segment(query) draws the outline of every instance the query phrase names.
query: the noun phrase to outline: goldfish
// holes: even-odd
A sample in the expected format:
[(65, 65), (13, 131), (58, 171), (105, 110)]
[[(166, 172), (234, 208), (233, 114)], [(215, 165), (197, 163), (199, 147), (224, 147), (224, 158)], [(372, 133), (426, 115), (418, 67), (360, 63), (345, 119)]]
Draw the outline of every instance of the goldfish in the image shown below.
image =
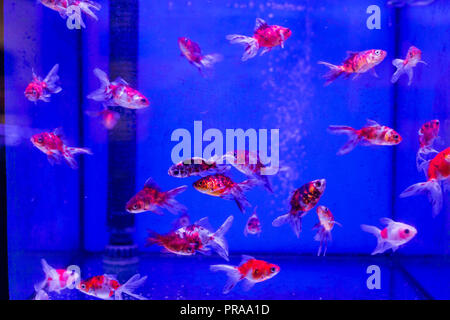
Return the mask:
[(367, 125), (361, 129), (358, 130), (347, 126), (337, 126), (333, 125), (328, 128), (329, 131), (334, 134), (346, 134), (349, 136), (349, 140), (337, 153), (337, 155), (343, 155), (348, 153), (354, 149), (359, 144), (367, 146), (368, 145), (379, 145), (390, 146), (399, 144), (402, 140), (402, 137), (394, 130), (388, 127), (383, 126), (372, 120), (367, 120)]
[(383, 50), (377, 49), (373, 49), (360, 52), (348, 52), (348, 56), (342, 65), (337, 66), (324, 61), (320, 61), (317, 63), (327, 66), (331, 70), (323, 77), (327, 80), (325, 85), (328, 85), (336, 79), (341, 75), (344, 74), (345, 77), (349, 77), (351, 74), (355, 73), (354, 80), (361, 74), (371, 70), (374, 76), (378, 77), (375, 71), (374, 67), (383, 61), (387, 54), (387, 52)]
[(208, 68), (212, 68), (214, 64), (221, 61), (223, 57), (219, 54), (214, 54), (202, 55), (202, 53), (199, 45), (193, 41), (189, 39), (181, 36), (178, 40), (178, 44), (180, 49), (182, 53), (190, 63), (197, 67), (201, 74), (203, 69)]
[(246, 46), (245, 51), (241, 61), (245, 61), (251, 58), (255, 57), (261, 47), (265, 48), (259, 54), (262, 55), (270, 51), (273, 47), (280, 46), (284, 49), (284, 43), (292, 34), (291, 30), (287, 28), (275, 25), (268, 25), (263, 19), (257, 18), (253, 37), (235, 34), (227, 35), (226, 38), (232, 44), (240, 44)]
[(244, 229), (244, 235), (246, 236), (249, 234), (256, 235), (260, 236), (259, 235), (262, 231), (261, 224), (256, 212), (256, 208), (257, 210), (256, 206), (253, 213), (248, 219)]
[(444, 191), (450, 190), (450, 146), (444, 150), (440, 152), (431, 160), (426, 162), (428, 166), (427, 173), (427, 181), (415, 184), (404, 190), (400, 195), (401, 198), (413, 196), (424, 193), (427, 194), (432, 206), (432, 213), (434, 218), (441, 211), (443, 204), (443, 197), (440, 182), (444, 183)]
[(41, 298), (46, 296), (39, 292), (43, 291), (41, 290), (46, 290), (48, 292), (55, 292), (60, 293), (61, 290), (74, 288), (76, 284), (80, 279), (80, 275), (75, 270), (63, 269), (55, 269), (48, 264), (45, 259), (41, 259), (41, 263), (43, 270), (45, 274), (45, 279), (41, 282), (35, 285), (34, 288), (36, 292), (36, 295), (40, 294)]
[(106, 73), (97, 68), (94, 69), (94, 73), (101, 82), (101, 87), (87, 96), (88, 99), (101, 102), (106, 106), (120, 106), (124, 108), (135, 109), (140, 109), (148, 107), (150, 104), (149, 100), (141, 93), (129, 86), (129, 84), (123, 79), (119, 77), (114, 82), (110, 82)]
[[(84, 28), (86, 27), (81, 16), (81, 12), (83, 12), (91, 17), (96, 20), (99, 20), (95, 14), (91, 9), (94, 9), (98, 11), (101, 9), (101, 5), (93, 1), (87, 0), (37, 0), (42, 4), (47, 7), (53, 10), (58, 12), (63, 19), (74, 16), (75, 20)], [(71, 7), (76, 7), (80, 9), (80, 13), (76, 13), (75, 11), (70, 11)]]
[(209, 224), (207, 217), (203, 218), (191, 225), (180, 228), (165, 235), (160, 235), (151, 231), (149, 232), (150, 236), (147, 240), (147, 245), (157, 244), (162, 246), (169, 252), (179, 255), (193, 255), (197, 252), (204, 254), (210, 254), (210, 247), (220, 255), (223, 258), (228, 261), (228, 246), (224, 236), (230, 228), (234, 218), (233, 216), (229, 216), (222, 225), (216, 232), (213, 232)]
[(244, 291), (246, 291), (252, 288), (255, 283), (261, 282), (272, 278), (280, 272), (280, 267), (262, 260), (256, 260), (254, 257), (243, 255), (242, 260), (239, 266), (221, 265), (211, 265), (210, 270), (214, 272), (221, 271), (225, 272), (228, 276), (228, 280), (223, 290), (224, 295), (225, 294), (229, 293), (239, 281), (243, 280)]
[(413, 227), (404, 223), (396, 222), (391, 219), (387, 218), (381, 218), (380, 221), (383, 225), (388, 225), (382, 230), (374, 226), (365, 225), (361, 225), (362, 230), (369, 233), (374, 234), (377, 238), (377, 245), (375, 249), (372, 253), (372, 255), (385, 252), (385, 251), (390, 249), (394, 252), (401, 246), (408, 242), (417, 234), (417, 230)]
[(118, 112), (110, 110), (106, 108), (104, 110), (98, 111), (86, 111), (86, 114), (91, 117), (99, 117), (104, 127), (109, 130), (113, 129), (119, 120), (120, 119), (120, 115)]
[(239, 150), (235, 151), (231, 151), (226, 153), (222, 158), (225, 159), (234, 167), (239, 171), (244, 174), (251, 178), (255, 179), (261, 183), (269, 192), (273, 192), (272, 187), (267, 175), (264, 174), (264, 170), (266, 167), (262, 162), (257, 152), (250, 151), (244, 150)]
[(306, 214), (310, 210), (317, 204), (324, 192), (326, 187), (326, 179), (318, 179), (307, 183), (293, 192), (290, 201), (291, 208), (289, 213), (279, 216), (272, 222), (272, 226), (277, 227), (289, 223), (297, 237), (298, 238), (302, 228), (302, 219)]
[(169, 168), (168, 173), (171, 177), (184, 178), (194, 176), (199, 176), (203, 177), (215, 173), (222, 173), (230, 168), (226, 166), (221, 166), (216, 163), (213, 159), (206, 160), (202, 158), (196, 157), (191, 157), (193, 158), (186, 159), (178, 163), (173, 165)]
[(89, 149), (85, 148), (67, 147), (62, 141), (62, 128), (57, 128), (52, 132), (45, 132), (33, 135), (30, 139), (34, 146), (47, 155), (48, 160), (51, 165), (59, 164), (63, 158), (69, 166), (73, 169), (77, 169), (78, 167), (77, 163), (74, 157), (77, 154), (85, 154), (92, 155), (92, 153)]
[(241, 212), (245, 213), (245, 207), (249, 207), (250, 205), (245, 196), (244, 192), (251, 189), (256, 184), (254, 180), (249, 179), (244, 181), (240, 183), (235, 183), (232, 179), (225, 175), (221, 174), (217, 174), (213, 175), (209, 175), (200, 179), (193, 184), (194, 188), (200, 192), (213, 196), (219, 197), (223, 199), (230, 200), (234, 200)]
[(422, 54), (421, 50), (413, 46), (411, 46), (408, 50), (406, 58), (404, 60), (400, 59), (396, 59), (391, 62), (397, 68), (396, 72), (392, 75), (391, 82), (393, 83), (397, 82), (397, 81), (402, 74), (406, 73), (409, 79), (408, 86), (410, 86), (412, 82), (413, 72), (413, 68), (419, 63), (427, 64), (420, 59)]
[(439, 120), (431, 120), (422, 125), (418, 132), (419, 138), (420, 147), (417, 153), (416, 158), (416, 164), (419, 171), (422, 169), (427, 170), (427, 162), (425, 158), (428, 154), (433, 153), (439, 153), (433, 148), (433, 144), (436, 139), (439, 138), (439, 134), (440, 124)]
[(28, 100), (36, 103), (39, 100), (46, 102), (50, 101), (51, 94), (59, 93), (63, 89), (58, 85), (59, 79), (58, 72), (59, 64), (55, 64), (46, 77), (43, 80), (32, 71), (33, 80), (29, 83), (25, 90), (24, 94)]
[(106, 275), (95, 276), (86, 280), (81, 280), (77, 286), (78, 290), (88, 295), (93, 296), (97, 298), (105, 300), (109, 300), (113, 298), (113, 296), (115, 300), (122, 300), (123, 298), (122, 294), (124, 293), (136, 299), (141, 300), (146, 300), (146, 298), (140, 295), (133, 293), (137, 288), (143, 285), (147, 278), (147, 276), (142, 277), (138, 274), (136, 274), (130, 278), (127, 282), (121, 285), (114, 275)]
[(141, 190), (128, 201), (126, 205), (126, 210), (131, 213), (139, 213), (149, 211), (151, 211), (159, 215), (163, 214), (160, 208), (164, 208), (173, 214), (177, 214), (180, 212), (185, 213), (187, 208), (175, 200), (175, 196), (183, 192), (187, 189), (186, 185), (181, 186), (168, 191), (162, 191), (156, 183), (150, 178), (145, 183), (144, 188)]
[(335, 225), (343, 226), (340, 223), (335, 221), (332, 213), (327, 207), (323, 206), (318, 206), (316, 210), (317, 210), (317, 214), (319, 219), (319, 223), (318, 223), (312, 228), (318, 230), (313, 240), (320, 241), (320, 245), (318, 251), (317, 256), (320, 256), (322, 248), (324, 246), (323, 256), (326, 256), (327, 246), (328, 242), (332, 240), (331, 231)]

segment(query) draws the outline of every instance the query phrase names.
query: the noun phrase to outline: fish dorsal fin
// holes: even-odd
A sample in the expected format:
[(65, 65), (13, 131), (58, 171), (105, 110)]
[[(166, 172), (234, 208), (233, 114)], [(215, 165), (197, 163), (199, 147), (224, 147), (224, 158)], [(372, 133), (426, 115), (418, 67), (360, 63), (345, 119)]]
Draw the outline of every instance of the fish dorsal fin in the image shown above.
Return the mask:
[(195, 222), (195, 225), (202, 227), (210, 231), (214, 230), (213, 229), (209, 221), (208, 217), (205, 217)]
[(248, 255), (242, 255), (242, 259), (240, 263), (240, 265), (242, 265), (248, 261), (256, 258), (253, 257)]
[(40, 79), (36, 74), (34, 70), (34, 68), (32, 68), (32, 74), (33, 80), (40, 80)]
[(373, 120), (369, 119), (367, 119), (367, 126), (375, 127), (373, 126), (379, 127), (380, 125), (380, 124)]
[(254, 31), (256, 31), (260, 29), (268, 27), (268, 25), (263, 19), (259, 18), (257, 18), (256, 21)]
[(117, 276), (112, 274), (104, 274), (104, 276), (112, 280), (118, 281), (117, 278)]
[(58, 127), (53, 130), (53, 134), (61, 138), (63, 137), (64, 133), (62, 127)]
[(386, 218), (382, 218), (381, 217), (380, 222), (385, 225), (389, 225), (394, 223), (396, 222), (389, 218), (384, 217)]
[(129, 86), (128, 82), (122, 78), (120, 77), (118, 77), (118, 79), (117, 77), (113, 83), (116, 84), (122, 84), (128, 86)]
[(150, 176), (146, 181), (144, 185), (144, 188), (149, 188), (153, 189), (160, 190), (159, 186), (156, 183)]
[(252, 216), (257, 217), (255, 218), (259, 217), (257, 215), (257, 210), (258, 206), (255, 206), (254, 210), (252, 214)]
[(358, 52), (350, 51), (345, 52), (347, 53), (347, 58), (351, 58), (358, 54)]

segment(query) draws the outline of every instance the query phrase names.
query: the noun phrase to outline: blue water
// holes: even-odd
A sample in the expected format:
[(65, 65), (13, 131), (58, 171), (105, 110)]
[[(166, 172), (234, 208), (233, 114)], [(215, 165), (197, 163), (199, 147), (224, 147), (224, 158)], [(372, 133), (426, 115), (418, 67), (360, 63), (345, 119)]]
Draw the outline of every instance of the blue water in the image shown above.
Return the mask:
[[(137, 81), (131, 84), (151, 100), (150, 108), (136, 111), (136, 155), (121, 153), (114, 156), (120, 159), (134, 157), (136, 193), (150, 176), (166, 191), (184, 184), (190, 187), (176, 199), (187, 207), (192, 221), (208, 216), (215, 229), (231, 214), (236, 219), (226, 237), (230, 250), (230, 264), (237, 265), (243, 252), (279, 265), (282, 272), (245, 293), (239, 285), (226, 297), (221, 292), (226, 276), (209, 272), (208, 265), (226, 262), (215, 256), (176, 257), (160, 253), (159, 246), (144, 247), (148, 228), (163, 234), (169, 232), (176, 217), (167, 212), (161, 216), (149, 212), (136, 215), (133, 237), (141, 255), (140, 263), (122, 277), (122, 282), (135, 271), (149, 277), (141, 293), (151, 299), (449, 299), (450, 211), (448, 193), (444, 194), (444, 208), (434, 219), (426, 195), (402, 199), (397, 196), (409, 185), (425, 180), (423, 174), (416, 169), (415, 157), (418, 147), (418, 130), (424, 122), (439, 118), (441, 140), (434, 146), (441, 151), (449, 144), (450, 66), (448, 57), (450, 18), (450, 3), (438, 0), (428, 6), (393, 9), (380, 0), (312, 1), (175, 1), (139, 1)], [(32, 294), (34, 283), (44, 278), (39, 261), (44, 256), (52, 266), (62, 268), (74, 263), (81, 267), (83, 278), (109, 272), (101, 260), (109, 238), (107, 223), (108, 175), (109, 166), (107, 130), (96, 120), (84, 115), (83, 110), (99, 109), (99, 103), (84, 98), (99, 85), (92, 72), (95, 66), (108, 71), (110, 43), (122, 41), (109, 34), (109, 3), (102, 0), (97, 22), (85, 18), (87, 29), (69, 31), (59, 14), (33, 1), (6, 0), (4, 5), (5, 25), (6, 124), (25, 135), (63, 127), (67, 145), (89, 147), (95, 155), (76, 158), (83, 164), (79, 171), (65, 165), (51, 166), (44, 155), (25, 138), (7, 146), (8, 249), (11, 299), (27, 299)], [(279, 129), (281, 172), (270, 178), (275, 192), (271, 195), (258, 186), (247, 193), (248, 200), (258, 211), (263, 231), (260, 237), (243, 236), (244, 225), (253, 209), (242, 215), (235, 203), (200, 193), (191, 186), (198, 178), (175, 179), (167, 174), (175, 144), (170, 138), (174, 129), (185, 128), (193, 135), (194, 121), (202, 121), (203, 132), (209, 129)], [(289, 194), (307, 182), (320, 178), (327, 179), (327, 188), (318, 205), (328, 206), (343, 227), (335, 227), (326, 257), (314, 258), (318, 247), (312, 228), (318, 221), (315, 208), (305, 216), (302, 234), (298, 240), (288, 225), (277, 228), (270, 226), (274, 218), (289, 211)], [(399, 131), (404, 140), (395, 147), (358, 147), (346, 156), (335, 155), (347, 138), (328, 134), (328, 125), (364, 126), (368, 118)], [(224, 37), (231, 33), (251, 35), (257, 17), (293, 30), (283, 49), (278, 48), (242, 63), (243, 47), (230, 44)], [(361, 51), (381, 48), (389, 54), (376, 68), (378, 79), (369, 72), (355, 80), (339, 79), (325, 88), (322, 76), (328, 69), (316, 63), (321, 60), (338, 64), (345, 59), (346, 51)], [(416, 226), (418, 235), (394, 254), (370, 257), (377, 242), (373, 236), (361, 231), (360, 223), (379, 226), (381, 216)], [(43, 77), (55, 63), (59, 63), (63, 92), (52, 96), (52, 102), (32, 104), (22, 94), (31, 79), (31, 68)], [(221, 53), (225, 59), (215, 65), (213, 75), (205, 79), (181, 54), (176, 40), (183, 35), (198, 43), (204, 53)], [(395, 86), (389, 81), (395, 69), (391, 62), (396, 58), (404, 58), (411, 44), (422, 50), (422, 58), (428, 64), (415, 66), (412, 86), (404, 75)], [(366, 285), (368, 265), (379, 265), (382, 271), (381, 290), (369, 290)], [(373, 3), (381, 8), (381, 30), (368, 30), (366, 8)], [(77, 291), (67, 291), (59, 295), (51, 294), (52, 299), (88, 299)], [(243, 181), (245, 176), (233, 169), (229, 172), (235, 181)]]

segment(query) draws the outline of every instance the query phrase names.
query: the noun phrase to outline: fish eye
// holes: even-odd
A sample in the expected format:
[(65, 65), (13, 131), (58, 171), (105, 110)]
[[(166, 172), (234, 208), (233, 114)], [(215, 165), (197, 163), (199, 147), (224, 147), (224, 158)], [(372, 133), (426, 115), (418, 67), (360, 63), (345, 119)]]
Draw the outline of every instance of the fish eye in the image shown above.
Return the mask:
[(314, 184), (318, 187), (322, 186), (321, 185), (321, 182), (319, 181), (318, 181)]
[(177, 174), (178, 176), (179, 172), (178, 170), (174, 170), (173, 172), (176, 176)]
[(394, 137), (394, 139), (398, 139), (400, 137), (396, 134), (392, 137)]
[(141, 101), (142, 103), (146, 103), (148, 101), (144, 98), (142, 98)]
[(404, 230), (405, 234), (409, 234), (410, 230), (409, 232), (409, 229), (406, 229)]
[(380, 55), (380, 50), (376, 50), (375, 53), (376, 55)]
[(80, 289), (86, 289), (86, 285), (84, 284), (83, 283), (80, 287), (82, 288)]
[(44, 138), (40, 137), (37, 139), (38, 143), (43, 143), (43, 139)]
[(138, 204), (134, 204), (133, 207), (133, 209), (136, 209), (134, 210), (138, 209)]
[(275, 273), (276, 269), (275, 267), (271, 267), (270, 269), (271, 273)]

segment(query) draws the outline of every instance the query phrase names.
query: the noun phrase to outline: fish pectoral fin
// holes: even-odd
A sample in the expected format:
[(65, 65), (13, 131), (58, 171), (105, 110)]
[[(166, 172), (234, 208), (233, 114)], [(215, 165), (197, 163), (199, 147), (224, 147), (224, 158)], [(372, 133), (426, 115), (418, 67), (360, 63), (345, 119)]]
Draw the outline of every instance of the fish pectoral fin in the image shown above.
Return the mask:
[(371, 71), (374, 77), (379, 78), (378, 74), (377, 74), (375, 69), (373, 68), (372, 67)]

